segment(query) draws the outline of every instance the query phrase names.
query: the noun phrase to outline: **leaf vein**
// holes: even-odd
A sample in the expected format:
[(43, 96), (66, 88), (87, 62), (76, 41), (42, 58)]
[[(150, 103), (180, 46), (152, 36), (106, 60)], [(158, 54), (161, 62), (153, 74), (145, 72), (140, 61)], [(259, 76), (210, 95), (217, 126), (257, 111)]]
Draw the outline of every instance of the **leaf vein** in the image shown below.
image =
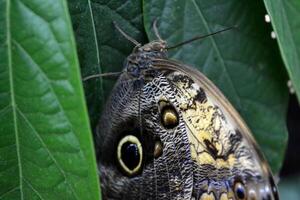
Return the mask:
[[(96, 29), (94, 18), (93, 9), (92, 10), (91, 0), (88, 0), (88, 6), (90, 13), (90, 18), (91, 18), (93, 34), (94, 38), (96, 51), (97, 63), (98, 73), (101, 74), (102, 72), (100, 60), (100, 54), (99, 49), (98, 38), (97, 34)], [(104, 92), (103, 85), (103, 79), (104, 78), (100, 77), (100, 89), (102, 94)], [(101, 98), (102, 103), (105, 101), (103, 100), (105, 99)]]
[(19, 189), (18, 185), (17, 187), (14, 187), (1, 195), (0, 198), (1, 199), (11, 193), (18, 189)]
[(44, 199), (41, 195), (33, 186), (27, 179), (23, 178), (24, 182), (28, 184), (27, 185), (31, 188), (32, 192), (33, 190), (36, 195), (37, 193), (37, 195), (41, 200), (45, 200)]
[(4, 107), (4, 108), (0, 110), (0, 117), (1, 117), (6, 114), (9, 110), (9, 109), (11, 106), (9, 103), (8, 105)]
[[(70, 127), (73, 133), (74, 133), (73, 129), (67, 116), (54, 90), (52, 85), (49, 80), (49, 79), (45, 73), (42, 69), (33, 59), (21, 45), (21, 44), (14, 40), (15, 41), (13, 41), (16, 45), (23, 53), (27, 55), (27, 56), (33, 63), (45, 78), (47, 81), (50, 89), (53, 95), (54, 95), (60, 110), (62, 112), (66, 119), (68, 124)], [(46, 149), (51, 156), (55, 161), (57, 164), (57, 166), (59, 166), (57, 162), (54, 158), (40, 136), (39, 135), (33, 126), (27, 119), (20, 110), (21, 109), (16, 108), (24, 119), (26, 119), (29, 124), (36, 134), (42, 143), (43, 144), (44, 144)], [(70, 188), (74, 194), (77, 200), (78, 199), (77, 195), (71, 186), (70, 184), (69, 186)], [(60, 170), (62, 170), (63, 175), (66, 179), (66, 176), (63, 171), (62, 168), (59, 167)], [(80, 150), (81, 152), (81, 149)]]
[(7, 46), (8, 60), (9, 80), (9, 85), (11, 93), (10, 97), (11, 99), (13, 119), (16, 147), (17, 156), (19, 173), (19, 174), (20, 196), (22, 200), (24, 199), (23, 189), (22, 180), (23, 175), (21, 158), (20, 147), (19, 135), (17, 121), (16, 110), (17, 106), (15, 98), (14, 83), (13, 79), (14, 79), (13, 73), (12, 60), (12, 42), (10, 29), (11, 27), (10, 17), (11, 1), (7, 1), (6, 7), (7, 15), (7, 22), (6, 20), (7, 26)]
[(43, 139), (38, 133), (34, 126), (33, 125), (25, 115), (18, 107), (17, 110), (20, 115), (32, 130), (33, 132), (36, 136), (44, 148), (47, 152), (50, 157), (57, 167), (63, 176), (65, 181), (73, 193), (77, 200), (78, 199), (79, 199), (72, 186), (68, 181), (66, 174), (58, 162), (55, 158), (55, 157), (50, 150), (46, 144)]

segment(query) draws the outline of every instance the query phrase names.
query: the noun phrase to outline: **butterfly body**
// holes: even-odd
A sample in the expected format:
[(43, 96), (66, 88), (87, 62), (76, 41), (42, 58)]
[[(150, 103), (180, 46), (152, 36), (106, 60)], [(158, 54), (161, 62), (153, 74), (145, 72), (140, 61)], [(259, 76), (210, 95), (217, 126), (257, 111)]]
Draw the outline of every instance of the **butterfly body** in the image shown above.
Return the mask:
[(100, 175), (103, 199), (168, 199), (223, 200), (230, 199), (234, 200), (247, 199), (267, 200), (278, 199), (274, 182), (268, 166), (260, 152), (251, 133), (239, 115), (216, 87), (203, 75), (199, 72), (178, 62), (169, 60), (167, 56), (166, 43), (159, 40), (135, 48), (133, 53), (126, 60), (124, 70), (113, 91), (97, 128), (96, 135), (96, 146)]

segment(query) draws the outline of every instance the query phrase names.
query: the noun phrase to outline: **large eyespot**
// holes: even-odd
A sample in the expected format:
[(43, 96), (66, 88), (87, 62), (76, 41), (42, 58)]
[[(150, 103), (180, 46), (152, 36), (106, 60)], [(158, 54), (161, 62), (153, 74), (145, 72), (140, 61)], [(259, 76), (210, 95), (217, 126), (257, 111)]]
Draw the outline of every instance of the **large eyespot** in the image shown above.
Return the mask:
[(246, 198), (246, 190), (244, 186), (241, 182), (236, 182), (234, 185), (234, 193), (236, 197), (237, 200), (245, 200)]
[(117, 151), (117, 155), (118, 161), (122, 169), (129, 175), (135, 175), (140, 170), (142, 165), (143, 153), (142, 146), (138, 138), (132, 135), (128, 135), (123, 138), (120, 141), (118, 145)]
[(164, 101), (160, 101), (159, 104), (161, 112), (161, 122), (163, 126), (167, 129), (171, 129), (177, 126), (179, 122), (179, 117), (177, 112), (175, 108), (170, 104)]

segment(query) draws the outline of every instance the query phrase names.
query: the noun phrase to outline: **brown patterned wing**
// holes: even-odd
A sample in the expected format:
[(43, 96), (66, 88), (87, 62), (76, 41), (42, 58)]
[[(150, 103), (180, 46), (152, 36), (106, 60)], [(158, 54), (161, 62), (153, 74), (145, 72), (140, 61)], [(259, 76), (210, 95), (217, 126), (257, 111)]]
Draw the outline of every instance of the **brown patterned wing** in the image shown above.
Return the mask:
[(268, 165), (257, 145), (256, 142), (249, 129), (241, 117), (229, 102), (214, 84), (198, 71), (180, 63), (164, 59), (154, 59), (153, 64), (154, 68), (161, 70), (175, 91), (177, 102), (180, 102), (179, 109), (185, 123), (190, 146), (191, 157), (194, 163), (193, 172), (194, 181), (193, 194), (196, 199), (278, 199), (277, 189)]

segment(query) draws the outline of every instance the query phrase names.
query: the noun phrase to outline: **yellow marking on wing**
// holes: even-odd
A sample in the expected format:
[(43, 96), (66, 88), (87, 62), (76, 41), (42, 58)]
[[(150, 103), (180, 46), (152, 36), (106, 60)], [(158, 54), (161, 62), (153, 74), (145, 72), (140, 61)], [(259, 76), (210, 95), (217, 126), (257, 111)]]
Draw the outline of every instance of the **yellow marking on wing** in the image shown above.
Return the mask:
[[(218, 168), (230, 168), (234, 166), (235, 160), (235, 156), (232, 154), (225, 159), (215, 157), (221, 157), (224, 152), (224, 147), (222, 141), (218, 141), (217, 134), (227, 134), (224, 132), (229, 130), (225, 126), (224, 119), (221, 118), (219, 111), (209, 97), (207, 97), (207, 101), (203, 102), (195, 101), (195, 97), (197, 94), (194, 89), (189, 88), (187, 89), (185, 84), (178, 82), (177, 85), (179, 89), (180, 87), (182, 93), (178, 99), (181, 105), (183, 117), (189, 130), (187, 131), (190, 144), (191, 152), (192, 159), (196, 161), (199, 165), (206, 164), (212, 165)], [(214, 150), (215, 155), (211, 155), (209, 150), (205, 141), (210, 143), (210, 147)]]
[(203, 152), (199, 154), (196, 153), (193, 147), (191, 147), (192, 153), (192, 157), (195, 161), (201, 165), (206, 164), (214, 166), (217, 168), (229, 168), (233, 166), (235, 162), (235, 158), (234, 155), (229, 155), (228, 159), (225, 160), (221, 158), (214, 159), (209, 153), (205, 152)]
[(234, 200), (234, 198), (231, 193), (222, 193), (220, 197), (220, 200)]
[[(231, 168), (235, 162), (235, 158), (233, 154), (229, 155), (226, 160), (219, 158), (216, 159), (209, 153), (204, 141), (206, 140), (211, 142), (218, 153), (216, 154), (221, 157), (224, 147), (220, 141), (213, 141), (213, 135), (217, 133), (213, 132), (217, 129), (211, 128), (211, 127), (216, 125), (211, 123), (218, 120), (212, 120), (213, 116), (213, 111), (206, 112), (206, 114), (201, 113), (197, 106), (196, 110), (188, 110), (182, 114), (185, 120), (186, 124), (189, 128), (188, 135), (191, 146), (192, 158), (199, 164), (207, 164), (212, 165), (218, 168)], [(196, 120), (188, 121), (189, 116), (199, 116), (203, 119), (199, 121), (199, 127), (197, 122), (192, 122)], [(196, 114), (199, 113), (199, 115)], [(217, 125), (220, 126), (222, 125)]]
[(211, 193), (209, 194), (205, 193), (201, 195), (203, 196), (200, 197), (200, 200), (215, 200), (215, 198), (213, 194)]
[(220, 200), (228, 200), (227, 194), (223, 193), (220, 197)]

